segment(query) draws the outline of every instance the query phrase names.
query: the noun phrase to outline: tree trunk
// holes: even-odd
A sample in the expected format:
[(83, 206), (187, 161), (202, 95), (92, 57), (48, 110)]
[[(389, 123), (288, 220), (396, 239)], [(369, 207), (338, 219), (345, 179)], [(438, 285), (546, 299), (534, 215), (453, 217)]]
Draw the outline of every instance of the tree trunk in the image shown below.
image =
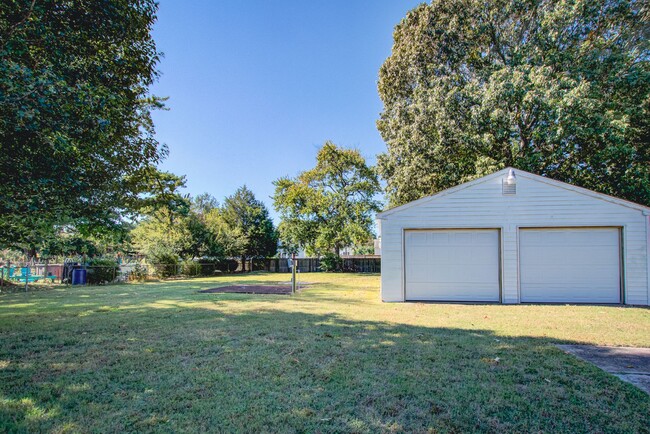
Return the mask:
[(28, 249), (27, 248), (26, 254), (27, 258), (27, 262), (29, 262), (33, 259), (36, 259), (37, 252), (35, 246), (34, 248), (33, 246)]
[(245, 273), (246, 271), (246, 257), (244, 254), (241, 258), (242, 269), (242, 273)]

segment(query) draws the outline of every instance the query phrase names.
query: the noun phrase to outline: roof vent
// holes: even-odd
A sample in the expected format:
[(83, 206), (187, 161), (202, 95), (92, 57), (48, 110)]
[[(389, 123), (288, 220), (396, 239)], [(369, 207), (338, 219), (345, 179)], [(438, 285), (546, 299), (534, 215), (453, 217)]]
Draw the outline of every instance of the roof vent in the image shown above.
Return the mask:
[(516, 194), (516, 178), (514, 170), (510, 169), (506, 178), (502, 179), (502, 193), (505, 195), (512, 195)]

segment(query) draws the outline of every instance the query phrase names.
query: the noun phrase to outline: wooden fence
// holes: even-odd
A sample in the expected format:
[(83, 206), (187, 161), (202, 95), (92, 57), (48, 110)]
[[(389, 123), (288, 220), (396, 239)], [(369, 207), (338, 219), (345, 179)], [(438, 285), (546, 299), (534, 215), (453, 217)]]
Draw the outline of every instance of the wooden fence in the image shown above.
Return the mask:
[[(370, 255), (362, 256), (350, 256), (342, 258), (343, 271), (350, 272), (377, 273), (381, 271), (380, 261), (380, 256)], [(254, 260), (253, 269), (256, 271), (279, 272), (284, 273), (290, 271), (290, 259), (284, 258), (270, 258), (266, 259), (260, 259)], [(296, 258), (298, 272), (318, 272), (322, 271), (320, 267), (320, 258)]]

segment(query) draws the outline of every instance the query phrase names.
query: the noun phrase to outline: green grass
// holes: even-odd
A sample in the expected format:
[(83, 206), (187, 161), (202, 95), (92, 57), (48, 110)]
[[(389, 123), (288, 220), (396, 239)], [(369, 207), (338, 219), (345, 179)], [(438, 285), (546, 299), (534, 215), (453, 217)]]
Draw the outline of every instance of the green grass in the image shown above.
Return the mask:
[(313, 273), (301, 276), (314, 284), (293, 297), (268, 295), (200, 294), (197, 290), (233, 283), (265, 283), (290, 280), (288, 275), (262, 274), (131, 285), (43, 290), (26, 293), (0, 294), (0, 432), (186, 432), (209, 431), (284, 432), (648, 432), (650, 428), (650, 397), (632, 386), (558, 350), (552, 343), (589, 343), (615, 345), (650, 346), (650, 309), (595, 306), (516, 306), (404, 303), (387, 304), (379, 302), (378, 276)]

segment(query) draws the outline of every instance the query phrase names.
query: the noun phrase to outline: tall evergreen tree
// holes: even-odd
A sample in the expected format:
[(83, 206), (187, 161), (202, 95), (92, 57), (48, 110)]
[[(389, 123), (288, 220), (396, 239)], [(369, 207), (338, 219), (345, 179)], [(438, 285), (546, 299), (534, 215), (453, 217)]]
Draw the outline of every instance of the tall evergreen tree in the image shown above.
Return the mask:
[(277, 251), (278, 235), (264, 203), (256, 199), (252, 191), (245, 186), (241, 186), (233, 195), (226, 198), (221, 209), (221, 217), (231, 230), (240, 233), (243, 241), (239, 245), (239, 254), (243, 267), (248, 258), (266, 257), (275, 255)]

